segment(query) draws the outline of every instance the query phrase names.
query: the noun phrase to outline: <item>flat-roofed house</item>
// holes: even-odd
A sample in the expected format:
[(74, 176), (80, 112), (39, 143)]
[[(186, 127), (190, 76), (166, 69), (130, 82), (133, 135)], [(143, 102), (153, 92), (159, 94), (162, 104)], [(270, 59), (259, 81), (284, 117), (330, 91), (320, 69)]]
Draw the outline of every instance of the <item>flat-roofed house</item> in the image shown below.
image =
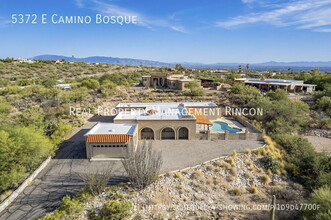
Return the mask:
[(283, 89), (288, 92), (291, 93), (307, 93), (315, 91), (315, 89), (316, 85), (312, 84), (304, 84), (304, 81), (300, 80), (295, 80), (275, 79), (269, 79), (249, 78), (239, 78), (234, 80), (237, 82), (243, 82), (244, 84), (253, 86), (261, 90), (266, 91), (274, 90), (279, 89)]
[(180, 90), (188, 90), (185, 87), (186, 84), (192, 81), (196, 81), (201, 87), (201, 81), (196, 79), (191, 79), (183, 75), (171, 74), (173, 75), (165, 74), (153, 74), (155, 75), (146, 76), (142, 76), (142, 78), (141, 82), (143, 86), (151, 88), (167, 89)]
[(86, 139), (86, 144), (87, 158), (92, 159), (126, 157), (123, 153), (125, 148), (132, 146), (136, 147), (139, 140), (196, 140), (198, 132), (209, 132), (209, 127), (213, 123), (209, 120), (213, 120), (221, 116), (219, 109), (215, 103), (209, 102), (187, 102), (181, 103), (171, 102), (169, 103), (119, 103), (116, 107), (118, 113), (114, 118), (112, 123), (98, 123), (85, 135)]

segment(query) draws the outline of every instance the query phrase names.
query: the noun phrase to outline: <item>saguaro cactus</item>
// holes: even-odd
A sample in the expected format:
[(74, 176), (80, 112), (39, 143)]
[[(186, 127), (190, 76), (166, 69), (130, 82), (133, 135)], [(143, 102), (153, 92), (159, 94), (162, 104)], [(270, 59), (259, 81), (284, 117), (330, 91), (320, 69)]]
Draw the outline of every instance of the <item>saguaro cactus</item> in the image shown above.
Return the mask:
[(271, 206), (270, 215), (270, 220), (275, 220), (275, 216), (276, 206), (276, 197), (277, 196), (273, 195)]

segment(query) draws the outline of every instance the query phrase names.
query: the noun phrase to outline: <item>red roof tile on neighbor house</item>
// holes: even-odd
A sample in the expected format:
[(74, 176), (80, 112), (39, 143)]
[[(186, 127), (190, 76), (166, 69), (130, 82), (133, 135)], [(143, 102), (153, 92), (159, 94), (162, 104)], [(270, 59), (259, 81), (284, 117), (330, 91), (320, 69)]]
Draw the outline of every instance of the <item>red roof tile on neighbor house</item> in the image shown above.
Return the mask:
[(131, 137), (130, 135), (126, 134), (88, 134), (86, 138), (86, 142), (91, 143), (125, 143), (130, 141)]

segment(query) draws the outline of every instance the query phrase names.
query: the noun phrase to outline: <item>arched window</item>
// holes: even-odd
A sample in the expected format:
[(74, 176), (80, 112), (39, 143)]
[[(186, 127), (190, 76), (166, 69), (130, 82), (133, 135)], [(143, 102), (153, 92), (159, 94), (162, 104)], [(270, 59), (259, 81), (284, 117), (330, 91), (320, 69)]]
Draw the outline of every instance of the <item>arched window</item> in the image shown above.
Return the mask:
[(145, 127), (147, 128), (143, 128), (141, 131), (141, 139), (143, 140), (147, 139), (152, 140), (154, 140), (154, 132), (151, 128)]
[(161, 133), (161, 139), (164, 140), (174, 140), (175, 138), (175, 132), (172, 128), (168, 127), (166, 128), (164, 128)]
[(188, 140), (189, 138), (189, 132), (187, 128), (185, 127), (183, 127), (179, 129), (178, 132), (178, 139), (184, 140)]

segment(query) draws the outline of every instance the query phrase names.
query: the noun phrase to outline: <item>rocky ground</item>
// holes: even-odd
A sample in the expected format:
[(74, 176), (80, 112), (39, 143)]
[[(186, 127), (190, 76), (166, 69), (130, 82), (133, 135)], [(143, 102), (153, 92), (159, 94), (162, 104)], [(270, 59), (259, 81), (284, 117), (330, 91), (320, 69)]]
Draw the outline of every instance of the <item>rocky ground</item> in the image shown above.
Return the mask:
[[(288, 179), (285, 171), (281, 170), (274, 174), (269, 171), (265, 170), (258, 160), (262, 151), (256, 153), (234, 154), (226, 158), (204, 164), (197, 167), (174, 173), (169, 173), (159, 178), (155, 183), (140, 191), (135, 191), (126, 185), (109, 189), (86, 204), (85, 212), (79, 216), (83, 219), (88, 218), (90, 209), (97, 212), (102, 208), (105, 202), (111, 198), (114, 193), (121, 193), (125, 199), (132, 201), (133, 205), (132, 216), (133, 219), (268, 219), (269, 213), (269, 206), (273, 194), (277, 196), (277, 203), (286, 207), (290, 204), (295, 204), (299, 205), (303, 202), (306, 195), (301, 185), (294, 183)], [(297, 219), (300, 212), (295, 210), (276, 211), (278, 219)]]

